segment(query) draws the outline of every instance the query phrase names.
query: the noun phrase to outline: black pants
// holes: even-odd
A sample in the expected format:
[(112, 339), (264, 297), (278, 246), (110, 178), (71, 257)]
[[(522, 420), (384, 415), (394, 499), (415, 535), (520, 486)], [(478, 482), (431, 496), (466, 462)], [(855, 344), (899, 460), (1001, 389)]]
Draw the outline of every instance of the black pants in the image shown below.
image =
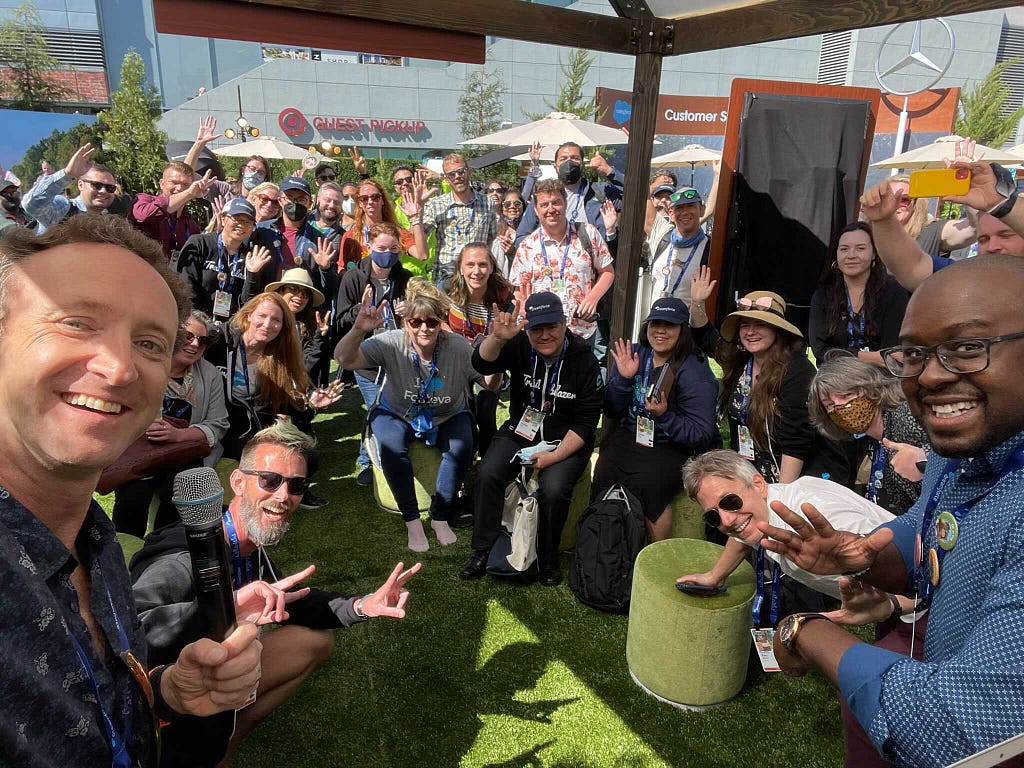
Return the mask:
[(181, 471), (202, 466), (202, 462), (196, 462), (171, 469), (149, 478), (129, 482), (116, 489), (112, 517), (115, 528), (118, 532), (129, 534), (141, 538), (145, 538), (150, 505), (155, 493), (159, 495), (159, 504), (153, 526), (154, 530), (179, 520), (179, 516), (172, 502), (174, 478)]
[[(521, 470), (521, 463), (511, 460), (516, 452), (533, 443), (501, 430), (495, 437), (478, 466), (472, 547), (479, 551), (490, 550), (500, 531), (505, 489)], [(560, 462), (540, 471), (537, 477), (539, 486), (538, 503), (539, 512), (537, 548), (539, 566), (544, 570), (558, 567), (559, 543), (576, 483), (588, 465), (593, 446), (584, 445), (579, 451)]]
[(483, 387), (475, 396), (475, 415), (478, 432), (478, 451), (481, 458), (485, 455), (497, 431), (496, 414), (500, 399), (499, 394)]

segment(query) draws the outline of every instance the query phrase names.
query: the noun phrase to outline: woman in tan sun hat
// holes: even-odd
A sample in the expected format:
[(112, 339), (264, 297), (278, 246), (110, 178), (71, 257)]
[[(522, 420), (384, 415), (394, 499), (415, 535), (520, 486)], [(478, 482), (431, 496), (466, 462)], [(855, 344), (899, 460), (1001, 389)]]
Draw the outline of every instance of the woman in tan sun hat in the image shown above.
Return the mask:
[(720, 336), (708, 322), (702, 304), (714, 286), (709, 270), (703, 268), (694, 276), (691, 293), (691, 321), (696, 341), (723, 366), (723, 377), (718, 410), (729, 422), (732, 448), (751, 461), (768, 483), (792, 482), (801, 476), (825, 477), (845, 485), (850, 481), (849, 459), (837, 443), (819, 434), (810, 423), (806, 399), (816, 369), (806, 355), (806, 344), (800, 329), (786, 319), (786, 301), (779, 295), (769, 291), (752, 291), (737, 301), (737, 309), (723, 320)]
[(266, 291), (280, 294), (285, 300), (295, 318), (298, 335), (302, 345), (305, 371), (311, 374), (322, 359), (329, 359), (331, 351), (328, 347), (331, 313), (329, 307), (325, 305), (325, 295), (314, 286), (308, 273), (304, 268), (298, 267), (285, 271), (279, 281), (269, 283), (266, 287)]

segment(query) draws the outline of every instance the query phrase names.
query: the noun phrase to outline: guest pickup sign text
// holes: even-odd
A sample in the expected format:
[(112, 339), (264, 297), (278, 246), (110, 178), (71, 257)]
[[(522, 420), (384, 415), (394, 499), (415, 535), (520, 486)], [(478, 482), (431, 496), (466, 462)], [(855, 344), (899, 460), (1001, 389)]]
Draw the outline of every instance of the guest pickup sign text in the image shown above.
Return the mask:
[(309, 138), (314, 130), (324, 136), (333, 136), (341, 134), (348, 138), (366, 137), (371, 134), (388, 136), (396, 140), (425, 141), (430, 135), (425, 121), (416, 119), (322, 115), (315, 115), (309, 118), (299, 110), (293, 107), (288, 107), (279, 112), (279, 126), (286, 135), (292, 138)]

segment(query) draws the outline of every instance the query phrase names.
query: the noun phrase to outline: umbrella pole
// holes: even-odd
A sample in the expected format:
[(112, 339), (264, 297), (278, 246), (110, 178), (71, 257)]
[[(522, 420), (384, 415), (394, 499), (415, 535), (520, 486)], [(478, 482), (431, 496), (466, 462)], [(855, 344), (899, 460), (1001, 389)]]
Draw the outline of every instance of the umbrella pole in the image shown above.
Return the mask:
[(694, 180), (695, 174), (695, 167), (696, 163), (694, 162), (690, 162), (691, 168), (691, 173), (690, 186), (693, 187)]

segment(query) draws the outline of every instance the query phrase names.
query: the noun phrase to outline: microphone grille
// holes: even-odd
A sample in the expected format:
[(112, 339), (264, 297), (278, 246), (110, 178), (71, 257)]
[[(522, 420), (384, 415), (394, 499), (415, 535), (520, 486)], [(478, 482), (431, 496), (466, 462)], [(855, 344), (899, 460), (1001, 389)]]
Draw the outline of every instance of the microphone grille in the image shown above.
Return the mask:
[(172, 500), (185, 526), (202, 526), (213, 522), (222, 516), (222, 502), (224, 493), (219, 477), (212, 467), (201, 467), (182, 471), (175, 476), (173, 487), (174, 491)]

